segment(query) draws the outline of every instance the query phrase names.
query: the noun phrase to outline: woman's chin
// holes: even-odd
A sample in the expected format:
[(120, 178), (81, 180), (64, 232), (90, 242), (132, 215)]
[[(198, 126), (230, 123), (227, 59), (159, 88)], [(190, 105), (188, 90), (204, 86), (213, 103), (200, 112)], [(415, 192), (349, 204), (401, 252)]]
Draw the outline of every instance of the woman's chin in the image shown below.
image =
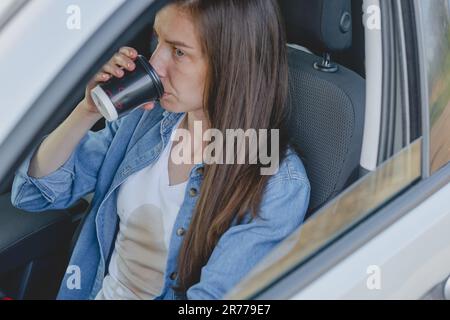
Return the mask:
[(179, 104), (177, 104), (173, 103), (170, 99), (164, 98), (165, 99), (160, 99), (160, 104), (162, 108), (170, 112), (181, 113), (179, 112), (184, 112), (184, 110), (180, 110), (183, 108), (180, 108)]

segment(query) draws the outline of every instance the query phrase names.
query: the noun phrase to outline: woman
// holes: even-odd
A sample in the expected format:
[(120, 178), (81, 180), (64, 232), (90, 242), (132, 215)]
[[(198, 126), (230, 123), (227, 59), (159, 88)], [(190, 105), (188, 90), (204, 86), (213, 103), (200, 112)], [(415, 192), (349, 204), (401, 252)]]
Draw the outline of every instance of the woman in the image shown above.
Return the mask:
[[(95, 133), (89, 130), (101, 117), (88, 94), (90, 89), (113, 76), (122, 78), (124, 69), (133, 70), (137, 51), (124, 46), (87, 85), (85, 98), (62, 124), (43, 141), (36, 153), (32, 152), (16, 174), (11, 200), (16, 207), (31, 211), (66, 208), (88, 193), (95, 191), (92, 204), (73, 252), (58, 298), (65, 299), (220, 299), (273, 248), (301, 225), (309, 202), (310, 185), (300, 159), (288, 144), (285, 123), (288, 113), (284, 108), (287, 92), (287, 63), (284, 32), (276, 0), (180, 0), (162, 9), (157, 15), (154, 28), (159, 42), (150, 62), (158, 73), (165, 88), (165, 94), (158, 104), (150, 103), (111, 123), (107, 122), (105, 129)], [(266, 147), (279, 157), (280, 165), (273, 175), (261, 175), (262, 162), (225, 164), (193, 161), (206, 144), (194, 131), (195, 121), (201, 121), (201, 129), (216, 129), (224, 133), (229, 129), (279, 129), (279, 140), (268, 139)], [(180, 164), (173, 159), (175, 149), (187, 141), (172, 141), (179, 129), (186, 129), (193, 138), (189, 161)], [(245, 148), (244, 153), (250, 159), (249, 150)]]

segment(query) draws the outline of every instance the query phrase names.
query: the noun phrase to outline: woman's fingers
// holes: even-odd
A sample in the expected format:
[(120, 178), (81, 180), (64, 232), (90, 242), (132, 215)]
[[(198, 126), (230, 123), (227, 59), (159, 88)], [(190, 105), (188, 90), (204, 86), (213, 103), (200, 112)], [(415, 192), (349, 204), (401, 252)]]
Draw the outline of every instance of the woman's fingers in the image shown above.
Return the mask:
[(112, 60), (116, 65), (122, 67), (127, 70), (131, 71), (134, 70), (135, 66), (135, 64), (132, 59), (121, 53), (117, 53), (113, 56)]
[(123, 76), (124, 75), (124, 71), (112, 63), (106, 63), (108, 64), (104, 65), (102, 71), (109, 74), (119, 78)]
[(105, 74), (116, 77), (121, 78), (125, 74), (123, 69), (130, 71), (134, 70), (136, 66), (134, 62), (138, 55), (138, 52), (134, 49), (130, 47), (122, 47), (109, 61), (109, 62), (104, 65), (99, 73), (100, 80), (103, 79), (109, 80), (102, 74)]
[(100, 72), (96, 74), (94, 81), (99, 82), (103, 82), (108, 81), (111, 77), (111, 75), (107, 73), (101, 72)]
[[(124, 70), (132, 71), (136, 68), (134, 61), (138, 56), (138, 52), (134, 49), (130, 47), (122, 47), (97, 73), (91, 79), (87, 84), (86, 89), (86, 94), (85, 96), (90, 106), (94, 105), (89, 93), (95, 86), (99, 84), (108, 81), (113, 77), (122, 78), (125, 74)], [(146, 108), (149, 110), (153, 108), (153, 104), (149, 104)], [(92, 106), (92, 110), (96, 110), (96, 108)]]
[(122, 47), (119, 49), (119, 53), (120, 53), (133, 60), (137, 58), (138, 54), (138, 53), (134, 48), (128, 47)]

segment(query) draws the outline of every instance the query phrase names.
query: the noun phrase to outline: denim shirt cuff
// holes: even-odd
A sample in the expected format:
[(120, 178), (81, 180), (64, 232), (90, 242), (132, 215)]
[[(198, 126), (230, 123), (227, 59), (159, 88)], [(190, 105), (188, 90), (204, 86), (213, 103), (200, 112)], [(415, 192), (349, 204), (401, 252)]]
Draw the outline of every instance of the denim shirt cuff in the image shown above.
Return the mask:
[[(16, 184), (20, 186), (21, 190), (28, 184), (32, 184), (37, 187), (45, 198), (52, 204), (55, 200), (58, 193), (64, 191), (57, 187), (66, 185), (68, 180), (74, 178), (74, 173), (69, 168), (73, 168), (74, 154), (71, 155), (64, 165), (55, 171), (43, 177), (37, 178), (28, 175), (28, 171), (30, 166), (31, 160), (39, 147), (49, 134), (43, 137), (37, 145), (27, 156), (16, 172), (16, 179), (19, 179)], [(19, 203), (22, 199), (21, 192), (19, 192), (18, 196), (16, 200)]]

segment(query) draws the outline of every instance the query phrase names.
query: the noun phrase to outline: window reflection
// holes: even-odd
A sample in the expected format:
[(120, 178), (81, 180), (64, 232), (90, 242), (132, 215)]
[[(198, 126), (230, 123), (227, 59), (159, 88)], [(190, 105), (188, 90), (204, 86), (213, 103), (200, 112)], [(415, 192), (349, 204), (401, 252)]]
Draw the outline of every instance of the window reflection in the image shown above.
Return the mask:
[(425, 63), (428, 70), (429, 98), (430, 112), (430, 165), (432, 174), (450, 161), (450, 0), (433, 0), (431, 1), (419, 1), (419, 5), (422, 11), (422, 16), (423, 40), (426, 59)]

